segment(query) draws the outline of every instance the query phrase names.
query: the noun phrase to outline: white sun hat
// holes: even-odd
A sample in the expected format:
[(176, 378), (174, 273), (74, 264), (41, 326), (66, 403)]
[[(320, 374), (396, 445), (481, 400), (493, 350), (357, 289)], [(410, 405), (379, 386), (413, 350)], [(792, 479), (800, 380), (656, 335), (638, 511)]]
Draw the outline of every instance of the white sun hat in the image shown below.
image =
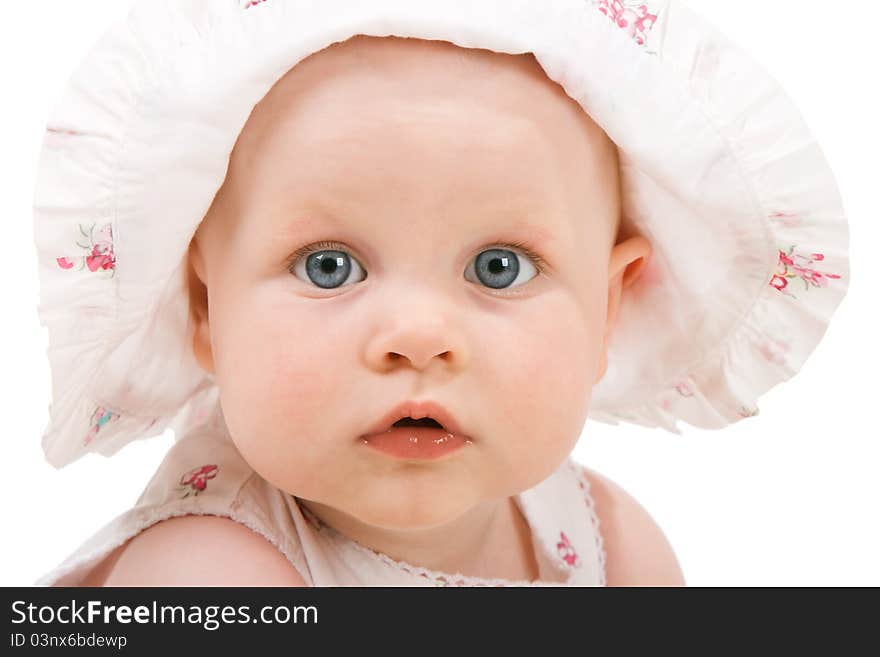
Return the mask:
[(558, 83), (617, 144), (621, 157), (624, 222), (652, 241), (654, 252), (641, 277), (623, 295), (617, 327), (610, 340), (608, 372), (594, 389), (589, 417), (612, 425), (622, 421), (679, 432), (677, 421), (712, 430), (756, 414), (759, 395), (793, 376), (819, 342), (848, 285), (848, 229), (833, 173), (795, 106), (773, 78), (704, 19), (676, 0), (320, 0), (142, 0), (98, 42), (72, 77), (48, 121), (37, 174), (34, 205), (41, 294), (38, 313), (48, 332), (53, 395), (43, 445), (47, 461), (59, 468), (92, 451), (109, 456), (131, 441), (161, 434), (170, 426), (178, 437), (206, 419), (219, 400), (217, 384), (198, 365), (192, 353), (184, 259), (188, 244), (225, 177), (232, 148), (254, 106), (289, 69), (312, 53), (356, 35), (412, 37), (511, 54), (533, 53), (549, 78)]

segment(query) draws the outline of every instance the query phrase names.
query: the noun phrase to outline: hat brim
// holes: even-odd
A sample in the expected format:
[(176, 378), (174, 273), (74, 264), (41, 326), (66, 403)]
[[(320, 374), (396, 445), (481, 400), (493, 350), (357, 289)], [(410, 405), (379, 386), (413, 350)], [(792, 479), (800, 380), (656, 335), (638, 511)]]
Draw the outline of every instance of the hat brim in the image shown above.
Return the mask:
[(139, 1), (125, 21), (113, 27), (78, 68), (50, 117), (41, 155), (34, 201), (35, 236), (41, 277), (40, 320), (48, 328), (53, 400), (43, 445), (47, 460), (58, 468), (91, 451), (110, 456), (127, 443), (174, 429), (178, 437), (203, 420), (218, 401), (217, 386), (192, 355), (183, 256), (225, 175), (231, 150), (253, 107), (291, 67), (314, 52), (358, 34), (433, 39), (510, 54), (533, 53), (545, 72), (599, 124), (620, 149), (625, 221), (652, 241), (654, 254), (641, 277), (624, 294), (605, 377), (594, 387), (590, 417), (606, 423), (629, 422), (678, 431), (676, 420), (713, 429), (755, 414), (757, 397), (795, 373), (818, 344), (848, 285), (848, 229), (833, 174), (793, 103), (772, 78), (710, 24), (679, 2), (449, 0), (422, 2), (330, 0), (245, 3)]

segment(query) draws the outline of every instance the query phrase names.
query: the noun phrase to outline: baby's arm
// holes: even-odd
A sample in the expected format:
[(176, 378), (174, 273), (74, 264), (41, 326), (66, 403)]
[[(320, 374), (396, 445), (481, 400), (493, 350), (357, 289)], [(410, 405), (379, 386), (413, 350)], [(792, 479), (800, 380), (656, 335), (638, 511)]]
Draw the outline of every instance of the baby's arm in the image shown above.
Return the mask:
[(606, 586), (685, 586), (682, 571), (672, 548), (662, 531), (643, 507), (633, 498), (615, 483), (585, 467), (586, 478), (589, 482), (606, 554)]
[(279, 550), (261, 536), (240, 523), (225, 517), (188, 515), (167, 519), (151, 526), (111, 553), (89, 573), (80, 586), (278, 586), (301, 587), (308, 586), (300, 575)]

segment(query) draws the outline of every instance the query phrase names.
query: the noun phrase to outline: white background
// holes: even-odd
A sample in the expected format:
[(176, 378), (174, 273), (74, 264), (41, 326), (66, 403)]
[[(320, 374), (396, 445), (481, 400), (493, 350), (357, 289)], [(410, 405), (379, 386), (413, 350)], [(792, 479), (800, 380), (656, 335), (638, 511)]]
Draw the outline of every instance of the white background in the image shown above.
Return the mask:
[[(878, 349), (878, 154), (880, 147), (876, 26), (880, 24), (880, 4), (866, 0), (846, 3), (846, 12), (827, 3), (754, 0), (692, 0), (688, 2), (767, 67), (794, 99), (825, 152), (838, 181), (851, 225), (851, 286), (824, 339), (798, 375), (760, 399), (761, 415), (715, 433), (685, 427), (684, 437), (639, 428), (613, 427), (589, 421), (574, 457), (622, 485), (652, 514), (674, 546), (689, 585), (880, 585), (880, 450), (876, 425)], [(39, 291), (31, 212), (35, 168), (47, 116), (77, 64), (108, 27), (127, 13), (131, 0), (42, 0), (8, 3), (0, 27), (0, 68), (6, 88), (2, 105), (2, 211), (7, 229), (0, 267), (7, 315), (0, 328), (3, 441), (0, 484), (4, 511), (0, 585), (30, 585), (108, 521), (132, 505), (172, 440), (171, 434), (130, 445), (111, 459), (92, 454), (59, 471), (44, 462), (39, 441), (47, 422), (50, 387), (46, 333), (36, 314)]]

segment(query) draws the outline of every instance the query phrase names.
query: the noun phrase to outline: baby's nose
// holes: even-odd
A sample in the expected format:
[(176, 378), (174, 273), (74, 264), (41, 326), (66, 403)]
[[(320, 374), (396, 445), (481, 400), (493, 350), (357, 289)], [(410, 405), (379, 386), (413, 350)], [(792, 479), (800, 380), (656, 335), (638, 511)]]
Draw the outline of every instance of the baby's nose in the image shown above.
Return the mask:
[(387, 355), (389, 362), (393, 363), (402, 359), (407, 359), (414, 369), (421, 370), (427, 369), (435, 358), (446, 361), (451, 360), (451, 352), (447, 350), (437, 354), (432, 354), (430, 350), (425, 351), (423, 350), (417, 353), (410, 351), (405, 353), (389, 352)]
[(423, 372), (435, 365), (436, 360), (448, 365), (460, 363), (463, 347), (451, 345), (449, 332), (439, 325), (414, 322), (414, 323), (389, 330), (374, 338), (368, 350), (368, 359), (373, 365), (383, 369), (387, 369), (406, 365)]
[(430, 310), (421, 305), (418, 309), (410, 310), (404, 305), (397, 305), (377, 320), (376, 329), (367, 344), (365, 357), (370, 366), (381, 371), (405, 365), (421, 371), (434, 367), (461, 368), (469, 359), (469, 351), (463, 328), (460, 324), (460, 319), (441, 309)]

